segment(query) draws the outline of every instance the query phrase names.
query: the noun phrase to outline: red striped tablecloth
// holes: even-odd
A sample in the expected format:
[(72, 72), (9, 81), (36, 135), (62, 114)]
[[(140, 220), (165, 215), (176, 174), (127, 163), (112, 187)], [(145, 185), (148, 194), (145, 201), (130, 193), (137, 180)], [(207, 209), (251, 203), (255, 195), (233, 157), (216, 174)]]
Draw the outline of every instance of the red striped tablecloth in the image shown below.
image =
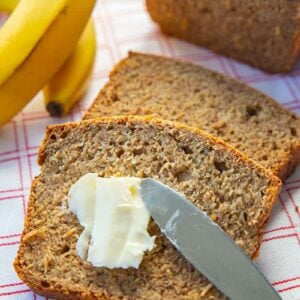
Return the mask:
[[(150, 19), (145, 10), (143, 0), (103, 0), (98, 2), (94, 12), (98, 39), (98, 51), (90, 89), (81, 103), (77, 104), (70, 115), (63, 119), (50, 118), (44, 108), (41, 96), (37, 96), (24, 110), (9, 123), (0, 130), (0, 299), (42, 299), (21, 282), (13, 270), (12, 264), (18, 247), (24, 219), (30, 186), (33, 177), (40, 172), (36, 162), (37, 152), (46, 126), (57, 122), (79, 120), (99, 90), (107, 80), (108, 73), (112, 66), (127, 54), (128, 50), (136, 50), (145, 52), (161, 54), (172, 57), (188, 60), (238, 79), (271, 96), (288, 109), (300, 114), (300, 65), (289, 75), (267, 75), (257, 70), (190, 44), (162, 35), (155, 24)], [(278, 201), (273, 210), (272, 215), (265, 229), (263, 241), (257, 263), (284, 300), (300, 299), (300, 166), (286, 182)]]

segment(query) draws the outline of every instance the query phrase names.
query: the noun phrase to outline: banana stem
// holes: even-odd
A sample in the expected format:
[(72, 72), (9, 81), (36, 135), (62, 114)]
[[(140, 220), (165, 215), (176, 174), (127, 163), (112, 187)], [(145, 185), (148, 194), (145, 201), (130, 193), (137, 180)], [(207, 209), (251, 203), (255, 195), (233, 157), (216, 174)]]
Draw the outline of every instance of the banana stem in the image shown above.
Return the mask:
[(64, 110), (62, 106), (62, 104), (57, 101), (54, 100), (47, 103), (46, 108), (50, 115), (50, 116), (57, 117), (62, 117), (64, 114)]

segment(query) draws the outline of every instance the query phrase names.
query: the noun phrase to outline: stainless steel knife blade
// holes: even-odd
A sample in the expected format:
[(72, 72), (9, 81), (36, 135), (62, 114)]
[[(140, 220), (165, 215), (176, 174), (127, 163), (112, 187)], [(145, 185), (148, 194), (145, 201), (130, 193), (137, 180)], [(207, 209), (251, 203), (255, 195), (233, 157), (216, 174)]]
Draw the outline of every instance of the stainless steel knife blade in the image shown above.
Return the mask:
[(171, 242), (195, 268), (210, 280), (215, 286), (232, 300), (277, 300), (281, 299), (272, 286), (242, 249), (236, 245), (234, 241), (215, 223), (205, 213), (190, 202), (184, 196), (158, 181), (151, 179), (143, 179), (141, 183), (141, 194), (144, 202), (151, 215), (162, 231)]

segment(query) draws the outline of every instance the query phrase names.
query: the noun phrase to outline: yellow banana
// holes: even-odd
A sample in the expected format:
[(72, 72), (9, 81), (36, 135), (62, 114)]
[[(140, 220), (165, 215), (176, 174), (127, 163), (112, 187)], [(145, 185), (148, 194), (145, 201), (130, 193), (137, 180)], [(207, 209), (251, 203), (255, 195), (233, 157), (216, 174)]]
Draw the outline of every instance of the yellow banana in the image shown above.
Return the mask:
[(96, 48), (96, 42), (94, 26), (92, 19), (90, 19), (83, 32), (74, 51), (62, 67), (48, 83), (44, 90), (44, 99), (48, 112), (53, 116), (60, 116), (67, 113), (84, 92), (93, 64)]
[[(43, 91), (44, 93), (44, 100), (49, 114), (53, 116), (60, 116), (67, 113), (81, 96), (85, 90), (93, 64), (96, 50), (96, 41), (94, 25), (92, 19), (90, 19), (83, 32), (74, 51), (62, 67), (47, 84)], [(15, 8), (19, 1), (20, 0), (0, 0), (0, 10), (11, 13)]]
[(78, 40), (88, 20), (96, 0), (68, 0), (63, 13), (58, 15), (35, 46), (34, 50), (28, 56), (16, 70), (0, 87), (0, 106), (2, 110), (0, 114), (0, 126), (11, 119), (14, 115), (24, 107), (28, 102), (54, 75), (60, 68), (73, 51)]
[(0, 73), (0, 85), (19, 67), (36, 45), (49, 26), (61, 11), (65, 8), (67, 0), (58, 0), (54, 1), (44, 0), (21, 0), (11, 15), (0, 30), (0, 60), (1, 64)]
[(3, 12), (11, 13), (15, 8), (19, 2), (19, 0), (0, 0), (0, 11)]

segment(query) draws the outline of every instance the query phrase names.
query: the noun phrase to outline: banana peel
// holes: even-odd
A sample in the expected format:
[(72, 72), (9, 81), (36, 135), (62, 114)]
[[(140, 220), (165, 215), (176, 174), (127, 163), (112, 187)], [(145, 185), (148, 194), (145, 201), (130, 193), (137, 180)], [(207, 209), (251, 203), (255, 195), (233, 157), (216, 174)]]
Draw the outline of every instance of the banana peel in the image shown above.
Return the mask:
[(18, 5), (19, 1), (20, 0), (0, 0), (0, 11), (2, 12), (11, 13), (15, 8)]
[(68, 0), (63, 14), (58, 15), (35, 46), (34, 49), (18, 68), (14, 72), (0, 87), (0, 107), (2, 111), (0, 115), (0, 126), (8, 121), (28, 103), (37, 93), (40, 89), (44, 87), (47, 83), (63, 65), (67, 59), (72, 53), (89, 18), (96, 0)]
[(58, 14), (62, 12), (66, 5), (67, 0), (58, 0), (54, 1), (44, 0), (21, 0), (6, 22), (0, 30), (0, 60), (1, 64), (0, 73), (0, 85), (11, 76), (14, 72), (22, 63), (37, 44), (44, 33), (57, 16)]

